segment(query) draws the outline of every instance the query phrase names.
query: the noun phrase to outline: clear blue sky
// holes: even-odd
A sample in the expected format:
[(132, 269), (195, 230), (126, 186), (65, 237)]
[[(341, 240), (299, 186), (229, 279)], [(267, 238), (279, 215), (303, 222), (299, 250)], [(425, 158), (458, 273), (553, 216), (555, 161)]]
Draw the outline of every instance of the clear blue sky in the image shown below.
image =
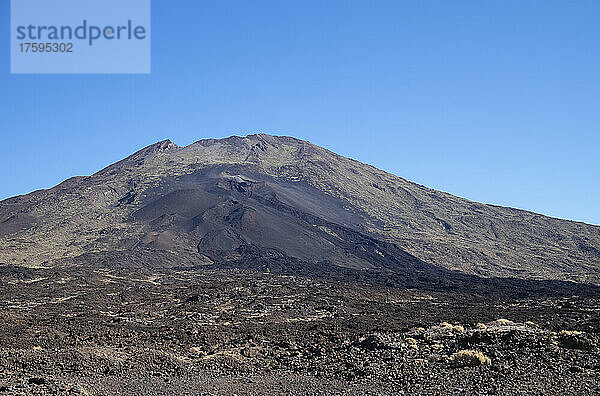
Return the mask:
[(9, 75), (9, 1), (0, 2), (0, 57), (0, 199), (52, 186), (73, 175), (88, 175), (150, 143), (168, 138), (182, 146), (203, 138), (262, 132), (295, 136), (425, 185), (478, 201), (528, 209), (549, 215), (600, 224), (600, 1), (494, 0), (450, 1), (242, 1), (154, 0), (152, 20), (152, 75)]

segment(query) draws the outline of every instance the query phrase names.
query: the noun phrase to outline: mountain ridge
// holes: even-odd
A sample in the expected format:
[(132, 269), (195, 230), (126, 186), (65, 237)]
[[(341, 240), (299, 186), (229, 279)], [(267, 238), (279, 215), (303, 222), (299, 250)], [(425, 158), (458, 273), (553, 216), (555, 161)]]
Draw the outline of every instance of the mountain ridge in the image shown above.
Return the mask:
[[(124, 159), (125, 160), (147, 150), (151, 150), (155, 147), (168, 143), (172, 144), (177, 149), (184, 149), (197, 144), (205, 146), (212, 143), (233, 140), (242, 140), (245, 138), (267, 136), (294, 141), (300, 143), (306, 143), (310, 145), (326, 151), (334, 155), (357, 163), (362, 166), (373, 168), (375, 170), (384, 172), (390, 175), (409, 182), (420, 187), (437, 192), (455, 197), (472, 203), (505, 209), (515, 210), (546, 217), (557, 220), (573, 222), (574, 223), (580, 223), (587, 226), (600, 227), (600, 224), (596, 224), (582, 220), (578, 220), (550, 215), (530, 209), (516, 207), (499, 203), (480, 202), (473, 199), (463, 197), (458, 194), (439, 189), (433, 188), (421, 183), (415, 182), (389, 171), (384, 170), (355, 158), (346, 157), (330, 149), (319, 146), (307, 140), (303, 140), (289, 135), (274, 135), (263, 133), (256, 133), (244, 136), (238, 135), (233, 135), (223, 138), (211, 138), (201, 139), (184, 146), (179, 146), (170, 139), (165, 139), (149, 145), (137, 151)], [(90, 176), (73, 176), (73, 178), (84, 177)], [(96, 173), (101, 172), (104, 168)]]

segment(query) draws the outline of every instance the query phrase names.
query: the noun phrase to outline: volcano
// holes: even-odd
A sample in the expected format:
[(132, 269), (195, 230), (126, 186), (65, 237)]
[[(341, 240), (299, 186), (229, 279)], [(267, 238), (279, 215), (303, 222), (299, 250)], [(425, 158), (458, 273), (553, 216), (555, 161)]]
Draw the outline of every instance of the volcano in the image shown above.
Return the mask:
[(168, 140), (151, 145), (91, 176), (72, 178), (53, 188), (5, 200), (0, 203), (0, 257), (4, 264), (28, 266), (52, 265), (57, 262), (81, 259), (90, 254), (108, 257), (159, 251), (174, 259), (152, 265), (173, 266), (181, 260), (196, 265), (240, 266), (265, 269), (269, 266), (317, 271), (322, 268), (409, 275), (422, 270), (437, 275), (462, 274), (486, 278), (574, 281), (582, 283), (600, 284), (600, 227), (548, 217), (527, 211), (477, 203), (427, 188), (295, 138), (260, 135), (203, 140), (180, 148)]
[(552, 218), (521, 210), (476, 203), (427, 188), (300, 140), (263, 134), (217, 140), (202, 140), (183, 148), (167, 140), (150, 146), (90, 176), (72, 178), (53, 188), (3, 200), (0, 211), (0, 394), (118, 395), (201, 394), (391, 394), (598, 394), (600, 387), (600, 227)]

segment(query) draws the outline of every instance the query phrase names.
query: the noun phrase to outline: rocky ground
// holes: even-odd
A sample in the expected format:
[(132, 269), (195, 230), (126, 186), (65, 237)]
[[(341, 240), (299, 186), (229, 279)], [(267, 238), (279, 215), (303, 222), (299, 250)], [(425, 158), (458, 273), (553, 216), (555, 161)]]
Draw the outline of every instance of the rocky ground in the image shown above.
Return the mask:
[(28, 268), (0, 265), (0, 395), (60, 394), (64, 395), (169, 394), (194, 395), (233, 394), (600, 394), (600, 299), (596, 296), (554, 296), (542, 295), (519, 298), (441, 291), (422, 291), (311, 278), (267, 272), (230, 269), (182, 268), (160, 269), (87, 266)]
[(200, 141), (182, 148), (169, 141), (158, 142), (90, 176), (70, 178), (56, 187), (0, 201), (0, 395), (73, 394), (91, 395), (316, 394), (599, 394), (600, 264), (600, 228), (520, 210), (476, 203), (424, 187), (297, 139), (262, 135)]

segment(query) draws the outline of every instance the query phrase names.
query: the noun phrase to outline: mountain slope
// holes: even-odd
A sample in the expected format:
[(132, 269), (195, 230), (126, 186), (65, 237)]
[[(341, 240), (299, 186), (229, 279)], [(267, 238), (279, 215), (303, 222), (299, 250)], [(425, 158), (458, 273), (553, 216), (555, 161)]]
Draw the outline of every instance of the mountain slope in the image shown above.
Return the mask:
[(262, 257), (285, 257), (307, 263), (339, 266), (357, 270), (369, 269), (395, 272), (423, 266), (438, 266), (480, 276), (570, 280), (600, 284), (600, 227), (551, 218), (526, 211), (480, 204), (427, 188), (297, 139), (264, 135), (203, 140), (180, 148), (169, 141), (156, 143), (90, 176), (70, 179), (53, 188), (0, 202), (0, 263), (30, 266), (42, 266), (89, 253), (147, 249), (172, 252), (194, 263), (236, 262), (250, 250)]

